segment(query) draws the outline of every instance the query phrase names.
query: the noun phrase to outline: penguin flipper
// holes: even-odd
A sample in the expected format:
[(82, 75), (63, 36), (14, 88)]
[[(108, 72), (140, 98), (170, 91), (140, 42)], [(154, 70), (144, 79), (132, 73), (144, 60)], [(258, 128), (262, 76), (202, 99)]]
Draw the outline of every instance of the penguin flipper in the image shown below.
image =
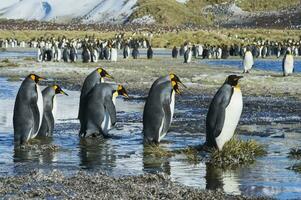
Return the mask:
[(116, 117), (117, 119), (116, 114), (116, 109), (114, 104), (112, 100), (108, 95), (105, 99), (104, 104), (105, 109), (107, 110), (110, 116), (112, 125), (114, 126), (115, 125), (117, 120)]

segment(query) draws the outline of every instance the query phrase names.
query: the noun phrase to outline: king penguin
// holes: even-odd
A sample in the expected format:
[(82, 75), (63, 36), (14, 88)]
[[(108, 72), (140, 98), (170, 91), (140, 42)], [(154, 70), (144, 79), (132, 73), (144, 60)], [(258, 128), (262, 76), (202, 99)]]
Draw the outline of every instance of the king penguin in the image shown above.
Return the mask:
[(289, 50), (287, 50), (286, 54), (283, 59), (282, 67), (283, 71), (283, 76), (287, 76), (293, 73), (294, 69), (294, 60), (293, 56)]
[(80, 134), (82, 134), (82, 129), (84, 129), (86, 128), (82, 126), (87, 123), (85, 123), (84, 112), (86, 109), (86, 98), (89, 93), (94, 87), (95, 85), (99, 83), (104, 82), (104, 77), (110, 78), (113, 79), (113, 77), (108, 74), (105, 70), (101, 68), (97, 68), (97, 69), (90, 73), (86, 78), (83, 84), (81, 91), (80, 99), (79, 110), (78, 118), (80, 121), (81, 127)]
[(224, 144), (232, 138), (235, 130), (238, 124), (242, 111), (243, 107), (243, 103), (242, 94), (238, 82), (243, 76), (229, 75), (225, 82), (217, 92), (212, 100), (207, 114), (206, 123), (206, 145), (209, 147), (214, 147), (222, 150)]
[(243, 61), (244, 73), (249, 73), (249, 72), (254, 64), (253, 57), (252, 53), (249, 47), (248, 46), (244, 56)]
[(44, 78), (34, 74), (29, 74), (22, 83), (17, 94), (15, 103), (14, 108), (13, 122), (14, 132), (14, 140), (16, 146), (21, 145), (25, 143), (29, 140), (33, 138), (37, 135), (42, 123), (43, 111), (43, 99), (41, 91), (38, 82)]
[(122, 95), (128, 98), (128, 95), (124, 87), (120, 85), (116, 86), (108, 83), (99, 83), (101, 84), (96, 84), (89, 94), (87, 98), (87, 106), (85, 114), (85, 122), (84, 127), (86, 128), (82, 130), (81, 137), (87, 137), (91, 136), (95, 137), (99, 135), (108, 136), (108, 133), (113, 126), (115, 125), (116, 121), (116, 112), (115, 103), (117, 95)]
[(43, 109), (44, 111), (42, 123), (41, 127), (38, 133), (38, 136), (43, 137), (48, 137), (52, 136), (54, 125), (56, 117), (56, 110), (57, 106), (56, 99), (56, 94), (63, 94), (67, 96), (69, 95), (63, 91), (60, 86), (56, 85), (53, 86), (50, 86), (45, 88), (42, 92), (43, 100)]
[(151, 87), (144, 109), (143, 116), (143, 125), (144, 143), (159, 143), (166, 134), (171, 124), (174, 112), (175, 102), (175, 93), (180, 93), (178, 86), (179, 83), (183, 84), (178, 77), (174, 74), (170, 74), (169, 76), (161, 77), (156, 80)]

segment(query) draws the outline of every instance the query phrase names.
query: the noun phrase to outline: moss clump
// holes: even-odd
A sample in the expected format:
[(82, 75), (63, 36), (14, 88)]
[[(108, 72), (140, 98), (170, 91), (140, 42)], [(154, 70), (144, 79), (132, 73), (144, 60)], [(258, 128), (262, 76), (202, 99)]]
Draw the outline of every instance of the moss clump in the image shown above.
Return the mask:
[(295, 164), (292, 166), (287, 169), (289, 169), (299, 173), (301, 173), (301, 163), (296, 163), (298, 164)]
[(213, 150), (210, 157), (210, 161), (209, 162), (215, 166), (218, 166), (222, 168), (236, 167), (240, 165), (252, 164), (256, 159), (258, 157), (264, 156), (267, 153), (263, 145), (260, 144), (253, 140), (244, 141), (239, 139), (234, 138), (225, 144), (222, 150), (222, 151), (217, 150)]
[(35, 61), (35, 58), (33, 57), (26, 57), (22, 60), (27, 61)]
[(174, 156), (174, 153), (170, 151), (165, 150), (158, 145), (152, 144), (148, 144), (144, 146), (144, 154), (155, 157), (170, 157)]
[(288, 155), (289, 158), (296, 159), (300, 160), (301, 158), (301, 149), (296, 148), (292, 148), (289, 153), (289, 157)]
[(193, 164), (197, 164), (202, 160), (202, 156), (200, 156), (200, 152), (203, 151), (203, 146), (192, 146), (182, 149), (174, 150), (173, 153), (178, 154), (184, 154), (186, 157), (189, 163)]
[(10, 63), (9, 59), (5, 58), (7, 59), (4, 59), (0, 62), (5, 63)]

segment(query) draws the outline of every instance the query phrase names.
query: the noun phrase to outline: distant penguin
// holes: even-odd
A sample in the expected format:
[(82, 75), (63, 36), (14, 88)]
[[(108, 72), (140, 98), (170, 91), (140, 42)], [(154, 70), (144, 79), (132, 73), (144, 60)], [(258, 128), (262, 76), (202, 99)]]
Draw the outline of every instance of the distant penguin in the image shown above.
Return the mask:
[(43, 52), (42, 48), (38, 48), (37, 53), (37, 60), (38, 62), (42, 62), (43, 60)]
[(116, 48), (111, 48), (111, 56), (110, 61), (113, 62), (117, 62), (118, 52)]
[(96, 48), (92, 48), (91, 52), (92, 50), (92, 54), (91, 57), (92, 57), (91, 61), (95, 63), (99, 62), (98, 61), (99, 54)]
[(134, 49), (132, 51), (132, 55), (133, 59), (137, 59), (139, 55), (139, 52), (138, 47), (134, 47)]
[(283, 72), (283, 76), (287, 76), (292, 74), (294, 71), (294, 60), (293, 56), (289, 50), (286, 53), (286, 54), (283, 59), (282, 66)]
[(176, 46), (174, 46), (172, 50), (172, 58), (177, 58), (178, 54), (178, 50)]
[(89, 63), (90, 62), (90, 58), (91, 54), (88, 48), (83, 48), (82, 55), (82, 59), (83, 63)]
[(63, 51), (63, 55), (62, 58), (63, 56), (63, 61), (66, 62), (70, 61), (69, 60), (69, 52), (67, 47), (65, 47)]
[(106, 46), (103, 50), (104, 59), (107, 60), (111, 59), (110, 58), (110, 52), (109, 47)]
[(252, 53), (248, 47), (244, 55), (243, 62), (244, 73), (249, 73), (249, 72), (253, 66), (254, 64), (253, 57)]
[(192, 52), (190, 48), (190, 47), (185, 51), (184, 56), (184, 63), (190, 63), (192, 58)]
[(185, 52), (184, 47), (182, 44), (179, 51), (180, 56), (183, 56)]
[(116, 115), (115, 100), (118, 95), (122, 95), (128, 97), (127, 93), (123, 86), (119, 85), (117, 87), (107, 83), (99, 83), (101, 84), (96, 84), (87, 97), (87, 103), (85, 115), (85, 122), (83, 132), (81, 136), (85, 137), (89, 137), (91, 136), (95, 137), (99, 135), (107, 136), (111, 128), (115, 125), (116, 121)]
[(149, 46), (147, 50), (147, 59), (152, 59), (153, 57), (153, 51), (151, 46)]
[(130, 49), (127, 43), (124, 47), (123, 52), (123, 58), (126, 59), (129, 57), (129, 56)]
[(43, 111), (43, 98), (38, 83), (42, 78), (34, 74), (29, 74), (22, 83), (17, 94), (15, 103), (14, 108), (13, 122), (14, 132), (14, 137), (15, 145), (21, 145), (25, 143), (29, 140), (34, 138), (37, 135), (42, 123)]
[(240, 119), (243, 107), (243, 103), (242, 94), (238, 82), (243, 76), (229, 75), (225, 82), (217, 92), (212, 100), (207, 114), (206, 123), (206, 145), (210, 147), (214, 147), (222, 150), (224, 144), (230, 140), (233, 136), (236, 128)]
[(76, 62), (77, 58), (77, 52), (76, 48), (72, 46), (70, 49), (70, 56), (69, 57), (71, 62)]
[(175, 93), (179, 93), (178, 83), (181, 83), (180, 79), (174, 74), (170, 74), (169, 76), (161, 77), (154, 82), (150, 90), (144, 107), (143, 116), (143, 125), (144, 143), (159, 143), (166, 134), (171, 124), (174, 112), (175, 102)]
[(45, 88), (42, 92), (43, 98), (43, 112), (44, 110), (42, 124), (37, 136), (43, 137), (47, 137), (52, 136), (53, 132), (54, 125), (56, 118), (56, 111), (57, 107), (56, 98), (56, 94), (63, 94), (68, 96), (68, 94), (63, 91), (58, 85), (53, 85), (55, 86), (50, 86)]
[(84, 116), (86, 108), (87, 96), (94, 86), (99, 83), (104, 82), (104, 77), (110, 78), (113, 79), (113, 77), (108, 74), (104, 69), (100, 68), (98, 68), (89, 74), (86, 78), (83, 84), (81, 91), (79, 109), (78, 118), (80, 121), (81, 126), (80, 135), (83, 133), (83, 129), (85, 129), (84, 124), (85, 126), (85, 120)]

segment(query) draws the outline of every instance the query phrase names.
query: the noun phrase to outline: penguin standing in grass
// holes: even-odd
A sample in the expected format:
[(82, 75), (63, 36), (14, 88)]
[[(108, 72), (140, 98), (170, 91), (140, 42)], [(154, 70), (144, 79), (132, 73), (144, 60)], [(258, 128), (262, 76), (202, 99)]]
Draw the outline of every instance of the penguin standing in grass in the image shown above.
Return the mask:
[(43, 99), (41, 91), (39, 87), (38, 82), (43, 79), (39, 76), (34, 74), (29, 74), (22, 83), (18, 92), (15, 103), (14, 108), (13, 122), (14, 132), (14, 137), (15, 145), (21, 145), (25, 143), (29, 140), (35, 138), (38, 133), (42, 123), (43, 111)]
[(152, 59), (153, 57), (153, 51), (151, 46), (149, 46), (147, 52), (147, 59)]
[(108, 133), (113, 126), (115, 125), (116, 121), (116, 112), (115, 103), (117, 95), (122, 95), (128, 98), (128, 94), (123, 86), (119, 85), (117, 87), (107, 83), (102, 83), (100, 84), (96, 84), (89, 94), (87, 98), (87, 105), (85, 115), (85, 122), (83, 131), (81, 135), (84, 137), (88, 137), (90, 136), (95, 137), (99, 135), (108, 136)]
[(183, 84), (178, 77), (174, 74), (170, 74), (169, 76), (161, 77), (154, 82), (151, 88), (144, 108), (143, 117), (143, 125), (144, 143), (159, 143), (166, 134), (171, 124), (174, 112), (175, 100), (175, 93), (180, 93), (178, 86), (179, 83)]
[(95, 70), (87, 76), (84, 82), (81, 90), (80, 101), (78, 118), (80, 121), (81, 126), (80, 135), (81, 135), (83, 131), (82, 129), (85, 129), (85, 117), (84, 117), (87, 104), (87, 96), (92, 89), (93, 89), (95, 85), (99, 83), (104, 82), (104, 77), (110, 78), (113, 79), (113, 77), (108, 74), (105, 70), (101, 68), (98, 68)]
[(225, 82), (217, 92), (212, 100), (207, 114), (206, 123), (206, 145), (209, 147), (213, 147), (222, 150), (224, 144), (230, 140), (233, 136), (236, 128), (240, 119), (243, 107), (243, 102), (242, 95), (238, 81), (243, 77), (241, 76), (229, 75)]
[(55, 86), (50, 86), (45, 88), (42, 92), (43, 100), (43, 105), (44, 103), (43, 109), (44, 113), (43, 114), (43, 118), (41, 127), (38, 133), (38, 136), (43, 137), (47, 137), (52, 136), (54, 125), (56, 117), (56, 110), (57, 106), (56, 99), (56, 94), (63, 94), (67, 96), (69, 95), (63, 91), (58, 85), (53, 85)]
[(283, 76), (286, 76), (291, 75), (294, 71), (294, 60), (293, 56), (289, 50), (287, 50), (286, 54), (283, 59), (282, 67), (283, 71)]

